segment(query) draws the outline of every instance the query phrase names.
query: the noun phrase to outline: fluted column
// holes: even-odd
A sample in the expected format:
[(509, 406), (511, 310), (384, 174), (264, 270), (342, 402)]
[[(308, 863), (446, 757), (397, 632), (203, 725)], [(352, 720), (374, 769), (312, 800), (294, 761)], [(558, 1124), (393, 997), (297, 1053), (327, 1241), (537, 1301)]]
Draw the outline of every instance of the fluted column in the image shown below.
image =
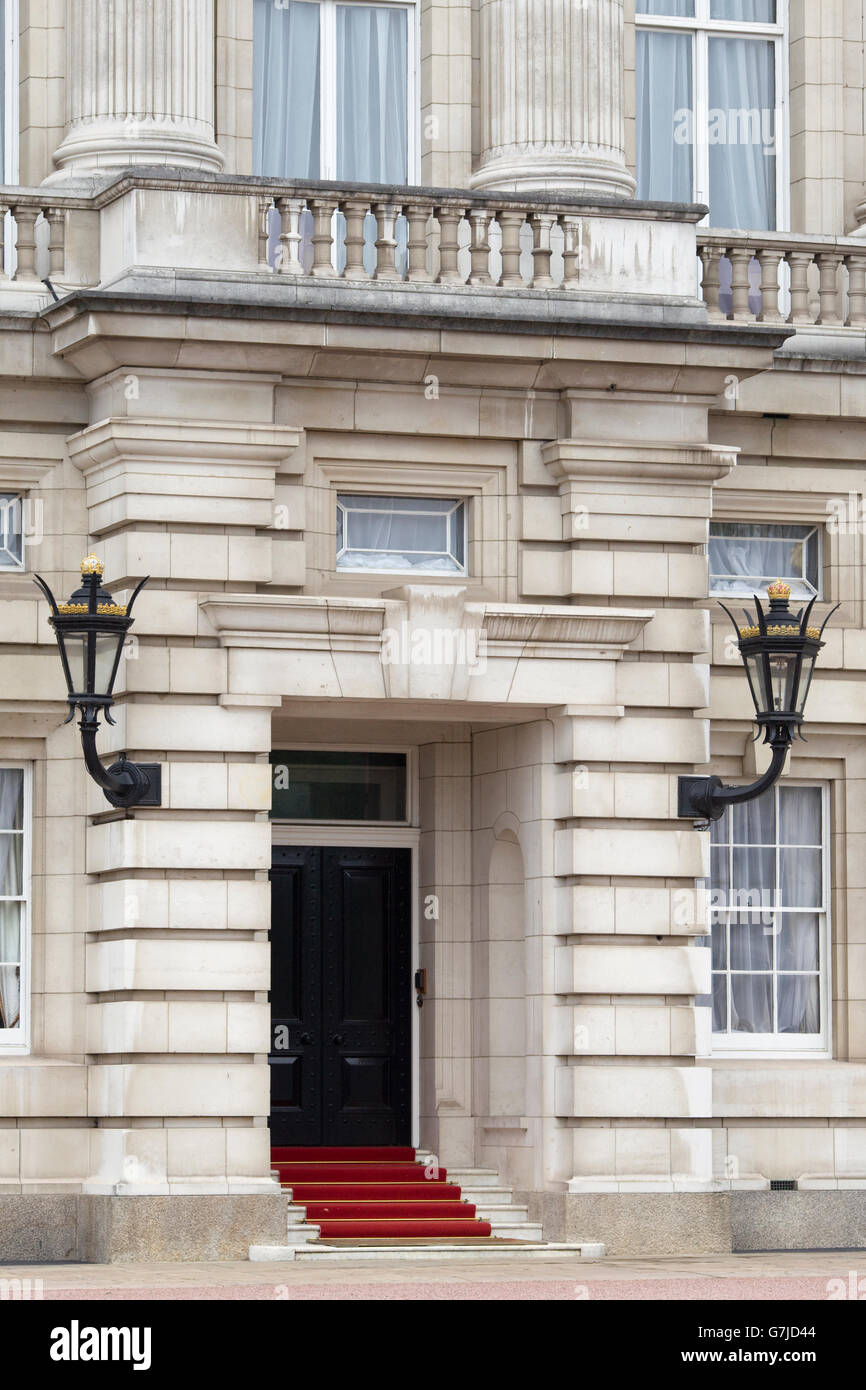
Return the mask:
[(473, 185), (510, 190), (547, 189), (633, 197), (635, 184), (625, 164), (623, 94), (623, 0), (480, 0), (481, 124), (481, 156)]
[(54, 157), (60, 176), (139, 164), (160, 164), (218, 171), (224, 160), (214, 141), (214, 40), (212, 0), (66, 0), (66, 124), (64, 138)]

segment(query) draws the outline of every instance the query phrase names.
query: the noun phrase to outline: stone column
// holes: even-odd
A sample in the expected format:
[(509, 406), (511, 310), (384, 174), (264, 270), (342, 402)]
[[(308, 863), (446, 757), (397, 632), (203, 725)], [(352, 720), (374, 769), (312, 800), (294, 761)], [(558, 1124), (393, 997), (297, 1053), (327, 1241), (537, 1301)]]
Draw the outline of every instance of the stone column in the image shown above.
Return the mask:
[(71, 175), (139, 164), (162, 164), (213, 171), (223, 168), (223, 156), (214, 142), (214, 56), (213, 5), (209, 0), (66, 0), (66, 122), (64, 138), (53, 158), (61, 174)]
[(569, 0), (480, 0), (481, 128), (480, 164), (472, 182), (477, 187), (518, 191), (549, 188), (564, 192), (632, 197), (636, 186), (625, 162), (623, 94), (623, 0), (594, 0), (590, 5)]

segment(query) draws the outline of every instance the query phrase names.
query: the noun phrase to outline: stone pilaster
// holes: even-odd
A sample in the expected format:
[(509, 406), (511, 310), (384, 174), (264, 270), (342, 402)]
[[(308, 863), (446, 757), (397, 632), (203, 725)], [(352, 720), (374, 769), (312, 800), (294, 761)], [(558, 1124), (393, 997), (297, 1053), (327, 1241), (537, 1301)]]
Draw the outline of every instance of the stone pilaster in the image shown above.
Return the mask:
[(219, 171), (225, 161), (214, 140), (214, 48), (212, 0), (152, 0), (146, 5), (133, 0), (66, 0), (66, 124), (63, 140), (53, 159), (62, 174), (77, 174), (138, 164), (158, 164)]
[(623, 103), (623, 0), (593, 0), (593, 4), (576, 4), (571, 0), (480, 0), (481, 130), (480, 164), (473, 180), (474, 186), (516, 190), (553, 188), (563, 191), (627, 197), (634, 195), (635, 181), (626, 169)]

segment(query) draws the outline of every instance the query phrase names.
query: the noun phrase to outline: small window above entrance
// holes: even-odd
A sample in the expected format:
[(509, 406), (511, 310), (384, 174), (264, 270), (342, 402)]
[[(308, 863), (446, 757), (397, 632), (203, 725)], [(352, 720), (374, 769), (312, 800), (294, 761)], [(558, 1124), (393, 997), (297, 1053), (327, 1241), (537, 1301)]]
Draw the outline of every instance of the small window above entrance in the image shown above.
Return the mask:
[(420, 497), (394, 497), (339, 494), (337, 500), (337, 570), (344, 570), (436, 574), (465, 572), (465, 506), (461, 500)]
[(403, 823), (407, 821), (407, 754), (398, 752), (328, 751), (310, 750), (274, 750), (271, 754), (273, 794), (271, 816), (275, 819), (350, 822)]

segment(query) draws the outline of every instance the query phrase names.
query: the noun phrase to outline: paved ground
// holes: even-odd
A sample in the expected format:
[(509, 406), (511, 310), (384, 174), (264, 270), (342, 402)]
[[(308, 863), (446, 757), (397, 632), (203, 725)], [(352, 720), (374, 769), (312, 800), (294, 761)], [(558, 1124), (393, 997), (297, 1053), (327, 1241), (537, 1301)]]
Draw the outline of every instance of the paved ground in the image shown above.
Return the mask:
[(253, 1264), (245, 1262), (197, 1264), (0, 1266), (0, 1299), (24, 1295), (54, 1300), (158, 1299), (163, 1300), (604, 1300), (821, 1300), (866, 1297), (866, 1255), (866, 1251), (586, 1261), (569, 1258), (524, 1260), (487, 1258), (448, 1262), (387, 1260), (380, 1262)]

